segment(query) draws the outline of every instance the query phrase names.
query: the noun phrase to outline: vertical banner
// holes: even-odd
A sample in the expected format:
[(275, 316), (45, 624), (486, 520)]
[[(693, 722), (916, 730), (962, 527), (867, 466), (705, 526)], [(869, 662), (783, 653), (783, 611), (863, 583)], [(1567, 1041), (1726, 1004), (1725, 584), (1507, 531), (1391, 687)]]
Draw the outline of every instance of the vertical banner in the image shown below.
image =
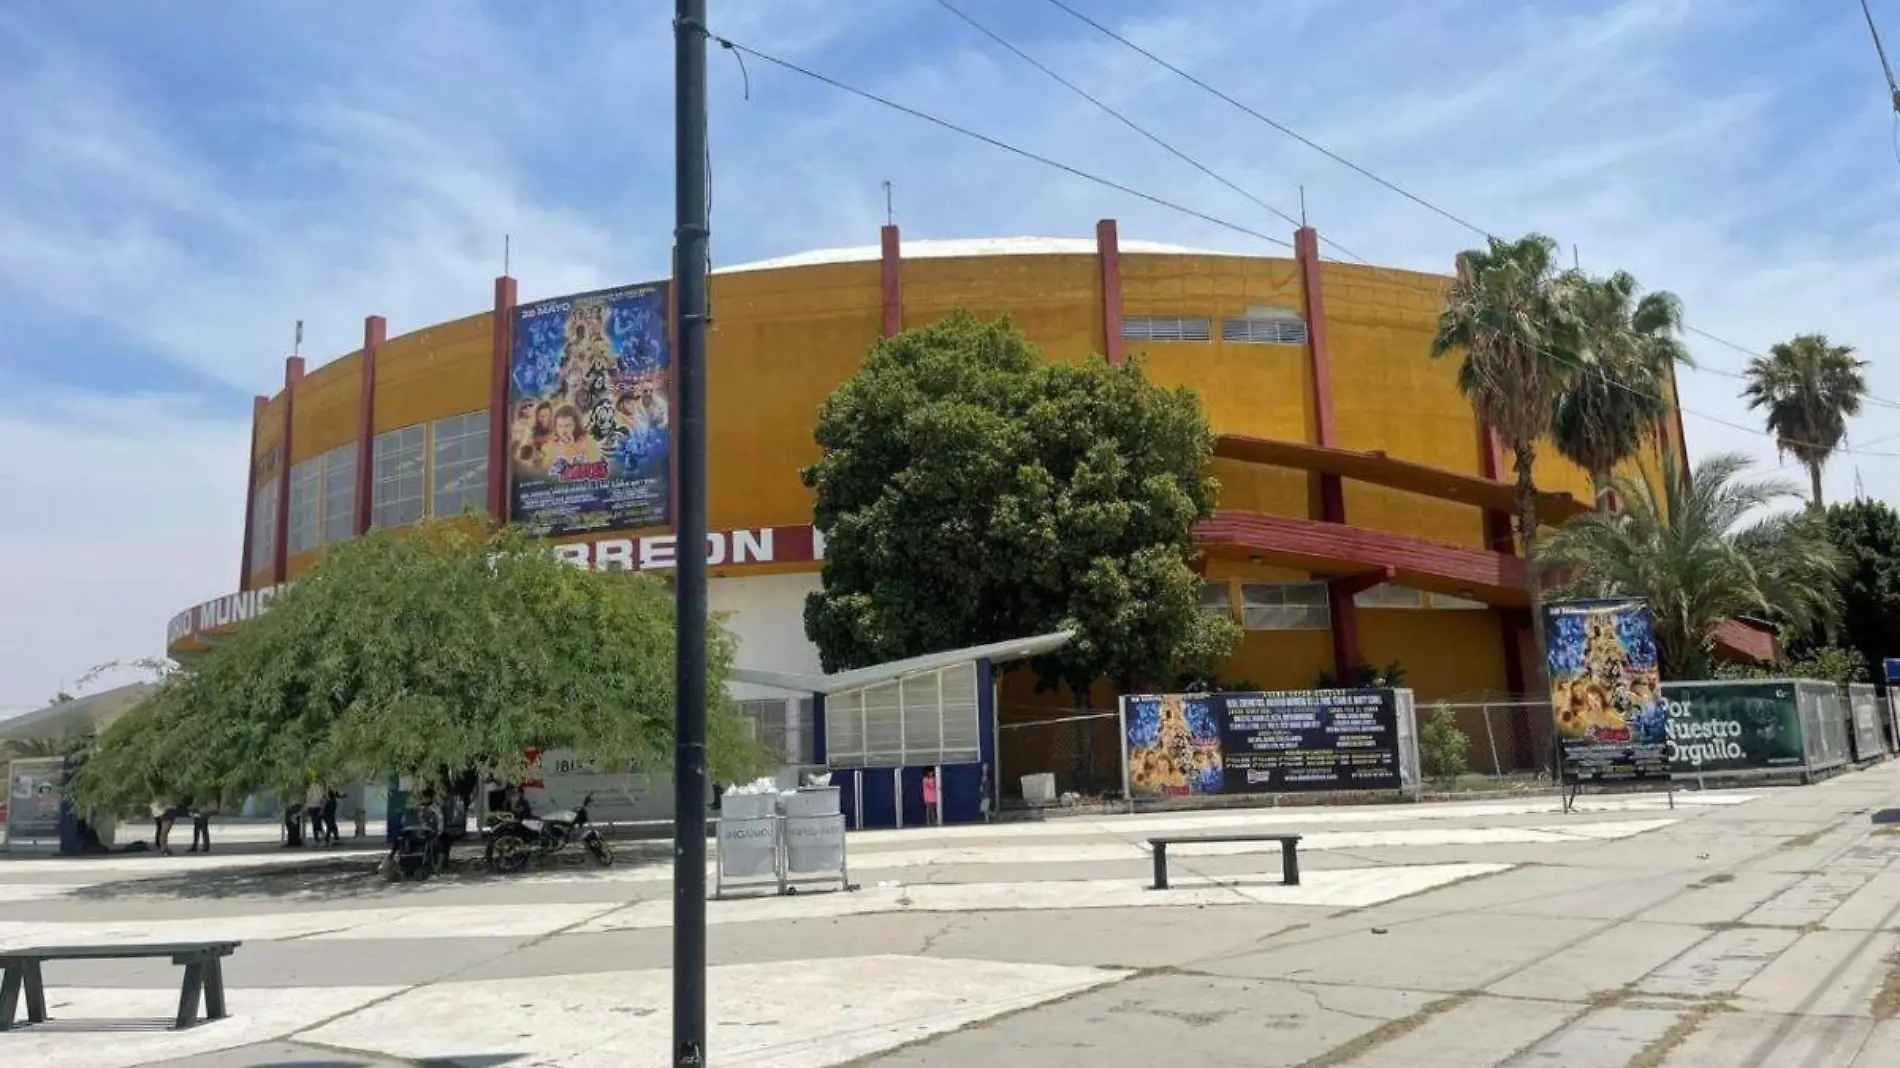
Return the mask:
[(1399, 789), (1402, 785), (1398, 715), (1395, 691), (1388, 689), (1224, 693), (1207, 695), (1142, 695), (1123, 698), (1124, 746), (1129, 797), (1188, 796), (1229, 793)]
[(509, 372), (509, 451), (511, 516), (535, 535), (544, 536), (666, 525), (671, 519), (670, 348), (668, 342), (668, 283), (661, 282), (552, 299), (516, 307)]
[(1651, 615), (1643, 602), (1627, 600), (1555, 602), (1545, 605), (1546, 657), (1556, 734), (1559, 741), (1562, 782), (1569, 784), (1637, 780), (1666, 780), (1670, 776), (1668, 718), (1662, 695)]
[(30, 839), (58, 839), (60, 835), (62, 790), (65, 779), (65, 763), (63, 758), (25, 758), (10, 761), (8, 775), (8, 804), (6, 810), (6, 825), (9, 843)]

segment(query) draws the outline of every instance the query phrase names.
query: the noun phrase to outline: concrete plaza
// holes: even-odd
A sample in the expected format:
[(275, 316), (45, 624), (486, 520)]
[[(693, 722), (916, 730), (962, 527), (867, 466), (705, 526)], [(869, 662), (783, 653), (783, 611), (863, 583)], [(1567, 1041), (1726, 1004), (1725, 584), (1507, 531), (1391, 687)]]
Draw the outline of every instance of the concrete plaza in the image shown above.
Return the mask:
[[(1214, 1064), (1343, 1068), (1757, 1068), (1887, 1068), (1900, 1060), (1900, 821), (1900, 766), (1886, 765), (1814, 786), (1681, 795), (1673, 812), (1660, 797), (1588, 797), (1569, 815), (1549, 796), (1424, 805), (1205, 812), (873, 833), (850, 838), (852, 875), (861, 891), (710, 902), (710, 1065), (767, 1068)], [(166, 1030), (181, 972), (166, 961), (48, 965), (50, 1023), (0, 1035), (0, 1064), (52, 1068), (436, 1065), (668, 1065), (670, 892), (664, 847), (629, 851), (612, 870), (563, 865), (512, 880), (469, 873), (422, 885), (392, 886), (368, 874), (371, 855), (267, 850), (258, 844), (205, 856), (0, 860), (0, 945), (238, 937), (246, 943), (226, 966), (233, 1017), (180, 1033)], [(1145, 836), (1258, 830), (1304, 833), (1302, 886), (1279, 886), (1277, 846), (1174, 847), (1174, 890), (1149, 892)]]

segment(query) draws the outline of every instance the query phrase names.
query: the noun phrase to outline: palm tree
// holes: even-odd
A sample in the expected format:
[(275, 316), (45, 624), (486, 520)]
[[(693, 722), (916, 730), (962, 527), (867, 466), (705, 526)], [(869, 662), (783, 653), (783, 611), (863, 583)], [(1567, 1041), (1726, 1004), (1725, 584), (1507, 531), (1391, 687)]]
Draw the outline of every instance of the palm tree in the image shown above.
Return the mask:
[[(1556, 401), (1574, 375), (1581, 337), (1560, 293), (1556, 241), (1542, 234), (1528, 234), (1513, 242), (1490, 237), (1485, 248), (1465, 251), (1457, 259), (1457, 274), (1440, 315), (1430, 351), (1433, 360), (1462, 351), (1457, 380), (1462, 393), (1511, 454), (1515, 478), (1515, 526), (1526, 560), (1534, 552), (1538, 523), (1534, 466), (1538, 442), (1549, 433)], [(1544, 627), (1537, 579), (1527, 574), (1533, 644), (1540, 651), (1544, 645)], [(1532, 660), (1541, 677), (1543, 657)]]
[(1560, 454), (1590, 472), (1597, 509), (1608, 510), (1613, 469), (1639, 454), (1645, 437), (1664, 425), (1670, 409), (1666, 394), (1674, 362), (1692, 363), (1687, 349), (1680, 339), (1682, 309), (1680, 300), (1667, 290), (1636, 296), (1639, 287), (1633, 275), (1620, 271), (1599, 280), (1575, 271), (1564, 274), (1561, 287), (1583, 341), (1580, 368), (1556, 402), (1550, 434)]
[(1772, 346), (1768, 355), (1753, 358), (1746, 369), (1747, 385), (1743, 392), (1752, 409), (1766, 409), (1766, 426), (1775, 436), (1779, 453), (1794, 456), (1808, 468), (1812, 487), (1811, 506), (1817, 511), (1823, 509), (1822, 471), (1827, 461), (1845, 439), (1848, 419), (1859, 414), (1868, 386), (1862, 371), (1866, 363), (1855, 358), (1852, 347), (1832, 344), (1824, 334), (1805, 334)]
[(1459, 255), (1457, 274), (1439, 318), (1430, 353), (1435, 360), (1462, 351), (1457, 384), (1477, 413), (1495, 432), (1512, 457), (1516, 484), (1516, 527), (1527, 558), (1536, 539), (1537, 519), (1534, 467), (1537, 443), (1549, 433), (1557, 400), (1574, 376), (1582, 339), (1564, 298), (1557, 268), (1557, 243), (1545, 235), (1531, 234), (1512, 242), (1490, 237), (1486, 248), (1467, 251)]
[(1750, 461), (1732, 453), (1704, 459), (1687, 482), (1676, 477), (1673, 458), (1666, 457), (1661, 492), (1647, 479), (1626, 477), (1615, 480), (1625, 505), (1622, 514), (1594, 512), (1573, 518), (1544, 540), (1534, 568), (1541, 574), (1570, 573), (1561, 595), (1583, 597), (1634, 597), (1644, 600), (1652, 611), (1659, 657), (1665, 678), (1707, 678), (1712, 670), (1716, 630), (1726, 620), (1744, 616), (1773, 619), (1792, 632), (1809, 633), (1832, 625), (1838, 614), (1837, 584), (1846, 564), (1814, 515), (1781, 513), (1750, 521), (1757, 510), (1800, 495), (1796, 484), (1780, 479), (1742, 480)]

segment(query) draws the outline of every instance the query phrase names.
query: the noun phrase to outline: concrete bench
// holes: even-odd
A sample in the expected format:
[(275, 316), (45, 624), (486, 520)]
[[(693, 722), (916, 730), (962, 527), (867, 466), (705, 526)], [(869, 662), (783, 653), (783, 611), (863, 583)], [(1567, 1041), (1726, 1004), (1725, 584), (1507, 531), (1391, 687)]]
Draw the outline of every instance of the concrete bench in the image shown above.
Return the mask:
[(1229, 843), (1238, 842), (1279, 842), (1282, 854), (1283, 880), (1286, 885), (1296, 886), (1301, 884), (1296, 846), (1301, 839), (1301, 835), (1257, 834), (1235, 834), (1230, 835), (1157, 837), (1148, 839), (1153, 856), (1154, 878), (1152, 889), (1164, 890), (1169, 888), (1167, 865), (1167, 848), (1173, 844)]
[(93, 945), (40, 947), (0, 951), (0, 1033), (14, 1028), (21, 990), (25, 990), (28, 1023), (43, 1023), (47, 1020), (41, 966), (46, 961), (145, 959), (167, 957), (185, 969), (175, 1028), (186, 1029), (199, 1022), (201, 997), (207, 1021), (224, 1018), (227, 1012), (221, 960), (234, 953), (240, 941), (134, 945)]

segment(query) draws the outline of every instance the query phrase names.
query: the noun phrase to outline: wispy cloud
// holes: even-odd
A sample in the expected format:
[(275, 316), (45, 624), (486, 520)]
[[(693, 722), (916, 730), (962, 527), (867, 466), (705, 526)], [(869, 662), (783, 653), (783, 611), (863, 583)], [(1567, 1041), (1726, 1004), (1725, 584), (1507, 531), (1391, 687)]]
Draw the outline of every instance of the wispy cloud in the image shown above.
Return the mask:
[[(432, 0), (396, 5), (288, 0), (184, 18), (163, 7), (44, 6), (0, 11), (0, 384), (8, 485), (33, 485), (35, 521), (0, 519), (6, 603), (31, 597), (41, 616), (9, 623), (0, 643), (32, 651), (0, 666), (0, 704), (21, 702), (96, 660), (155, 651), (170, 611), (229, 586), (234, 576), (246, 394), (273, 390), (297, 319), (318, 358), (354, 348), (364, 314), (386, 314), (397, 331), (482, 308), (508, 233), (525, 296), (550, 295), (664, 272), (672, 225), (672, 44), (667, 4), (483, 6)], [(1507, 234), (1538, 228), (1576, 245), (1586, 267), (1631, 269), (1647, 284), (1679, 291), (1695, 324), (1757, 348), (1801, 330), (1824, 329), (1873, 356), (1875, 390), (1900, 398), (1900, 376), (1881, 348), (1898, 327), (1900, 173), (1884, 91), (1857, 10), (1701, 0), (1499, 5), (1462, 0), (1412, 9), (1375, 0), (1068, 0), (1226, 90), (1459, 214)], [(1096, 217), (1118, 216), (1127, 236), (1262, 253), (1273, 247), (998, 152), (760, 63), (713, 51), (714, 254), (721, 263), (874, 241), (888, 179), (908, 237), (1086, 233)], [(1070, 94), (926, 0), (720, 0), (714, 30), (1032, 149), (1272, 235), (1289, 228)], [(1442, 271), (1475, 237), (1247, 118), (1037, 0), (956, 0), (968, 12), (1270, 203), (1309, 215), (1324, 234), (1381, 263)], [(1753, 427), (1729, 380), (1705, 372), (1684, 378), (1689, 408)], [(1829, 492), (1847, 494), (1857, 466), (1871, 492), (1900, 497), (1900, 462), (1847, 456), (1829, 474)], [(1739, 448), (1775, 463), (1765, 438), (1690, 417), (1694, 451)], [(1695, 338), (1703, 363), (1733, 369), (1743, 357)], [(62, 476), (48, 485), (48, 441), (60, 444)], [(71, 575), (81, 545), (96, 579)]]

